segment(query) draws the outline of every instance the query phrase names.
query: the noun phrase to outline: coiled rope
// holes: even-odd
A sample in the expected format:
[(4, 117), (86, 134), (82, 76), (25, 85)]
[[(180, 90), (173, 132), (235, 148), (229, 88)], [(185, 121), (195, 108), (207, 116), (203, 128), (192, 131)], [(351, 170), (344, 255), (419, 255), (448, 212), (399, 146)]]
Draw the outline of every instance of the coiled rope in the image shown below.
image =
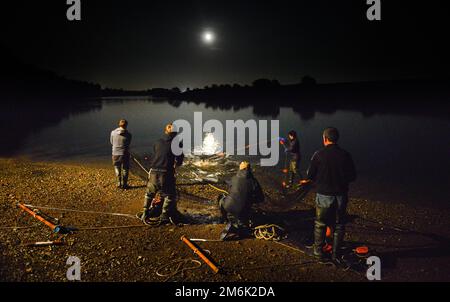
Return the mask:
[(285, 236), (285, 229), (275, 224), (264, 224), (266, 225), (261, 225), (254, 228), (254, 232), (253, 233), (255, 237), (257, 239), (269, 241), (269, 240), (278, 241), (284, 238)]
[(177, 259), (166, 263), (157, 268), (155, 272), (157, 276), (165, 278), (166, 279), (162, 282), (166, 282), (177, 275), (179, 275), (183, 278), (186, 271), (192, 270), (200, 268), (202, 264), (200, 261), (192, 259)]

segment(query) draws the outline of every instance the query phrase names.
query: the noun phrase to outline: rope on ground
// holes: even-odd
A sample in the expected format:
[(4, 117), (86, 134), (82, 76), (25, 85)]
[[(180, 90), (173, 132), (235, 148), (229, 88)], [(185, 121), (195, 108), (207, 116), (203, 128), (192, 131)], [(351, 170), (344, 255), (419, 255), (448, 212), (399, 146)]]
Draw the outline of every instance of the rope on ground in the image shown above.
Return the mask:
[(87, 227), (75, 228), (76, 231), (96, 230), (115, 229), (134, 228), (143, 228), (148, 227), (148, 226), (144, 224), (140, 224), (138, 225), (133, 225), (115, 226), (105, 226), (91, 227)]
[(73, 212), (91, 214), (107, 215), (114, 216), (120, 216), (132, 218), (138, 219), (137, 218), (136, 216), (131, 214), (117, 213), (100, 212), (96, 211), (89, 211), (79, 210), (64, 208), (59, 208), (44, 206), (37, 206), (29, 204), (25, 204), (25, 206), (40, 209), (53, 210), (58, 211), (69, 212)]
[(305, 266), (311, 264), (315, 264), (318, 262), (310, 260), (312, 261), (305, 261), (292, 263), (276, 264), (260, 266), (254, 267), (250, 267), (246, 268), (244, 267), (239, 269), (242, 270), (254, 270), (267, 269), (271, 269), (275, 267), (298, 266)]
[(208, 187), (209, 186), (215, 190), (222, 193), (227, 194), (229, 194), (228, 191), (221, 189), (213, 185), (208, 183)]
[[(177, 275), (179, 275), (183, 278), (186, 271), (192, 270), (200, 268), (202, 264), (200, 261), (192, 259), (176, 259), (162, 265), (155, 270), (156, 275), (166, 279), (162, 282), (166, 282)], [(193, 264), (189, 266), (189, 264)]]
[(300, 249), (284, 243), (278, 241), (274, 241), (274, 243), (275, 243), (288, 248), (304, 254), (306, 254), (305, 251), (304, 251)]
[[(272, 241), (275, 243), (290, 249), (294, 250), (303, 254), (306, 254), (306, 252), (300, 249), (278, 241)], [(335, 268), (338, 268), (335, 263), (331, 262), (323, 262), (316, 260), (310, 260), (311, 264), (316, 264), (328, 266), (331, 266)], [(352, 267), (346, 267), (348, 268), (343, 268), (341, 269), (345, 272), (351, 272), (360, 276), (365, 275), (361, 273), (352, 269), (350, 268)]]
[(33, 226), (14, 226), (0, 227), (0, 230), (17, 230), (26, 229), (37, 228), (41, 226), (39, 225), (35, 225)]
[(18, 226), (19, 223), (23, 216), (23, 212), (21, 211), (20, 211), (16, 218), (16, 226), (4, 226), (0, 227), (0, 230), (13, 230), (13, 231), (25, 229), (37, 228), (41, 227), (41, 223), (39, 222), (37, 222), (30, 226)]
[(284, 238), (285, 236), (285, 230), (281, 227), (275, 224), (264, 224), (266, 225), (261, 225), (254, 228), (254, 234), (255, 238), (262, 240), (269, 240), (278, 241)]

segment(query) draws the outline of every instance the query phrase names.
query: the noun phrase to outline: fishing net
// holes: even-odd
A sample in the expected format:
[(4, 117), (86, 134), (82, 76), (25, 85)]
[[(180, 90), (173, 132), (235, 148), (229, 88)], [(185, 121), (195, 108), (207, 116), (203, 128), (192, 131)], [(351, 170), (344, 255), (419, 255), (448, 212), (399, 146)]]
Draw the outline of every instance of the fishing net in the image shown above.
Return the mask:
[(130, 172), (134, 175), (140, 179), (144, 181), (147, 181), (148, 177), (148, 172), (150, 168), (150, 157), (146, 155), (140, 155), (135, 153), (131, 153), (130, 164)]
[[(232, 159), (224, 155), (187, 155), (184, 160), (183, 165), (177, 169), (177, 183), (190, 184), (224, 183), (227, 178), (231, 178), (236, 172), (238, 167), (238, 161)], [(144, 181), (148, 180), (148, 174), (150, 167), (151, 155), (131, 153), (130, 168), (131, 173)]]

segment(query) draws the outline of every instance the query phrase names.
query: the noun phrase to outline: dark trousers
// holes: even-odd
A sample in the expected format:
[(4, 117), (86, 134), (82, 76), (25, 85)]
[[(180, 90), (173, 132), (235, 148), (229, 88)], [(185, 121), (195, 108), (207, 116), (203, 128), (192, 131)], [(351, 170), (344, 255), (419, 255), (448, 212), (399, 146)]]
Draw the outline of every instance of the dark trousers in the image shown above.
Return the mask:
[(175, 177), (173, 173), (169, 172), (150, 172), (149, 179), (147, 185), (147, 190), (145, 196), (144, 210), (148, 210), (154, 197), (159, 193), (162, 203), (161, 218), (165, 219), (175, 214), (177, 210), (176, 207), (177, 203), (176, 196)]
[(290, 161), (289, 166), (289, 172), (290, 176), (289, 180), (290, 184), (293, 184), (295, 179), (299, 177), (301, 178), (302, 177), (300, 171), (300, 160), (296, 160), (294, 159)]
[(112, 160), (113, 166), (122, 168), (123, 169), (129, 170), (130, 164), (130, 156), (129, 154), (127, 155), (114, 155), (112, 156)]
[(112, 158), (112, 164), (113, 164), (116, 176), (118, 178), (118, 182), (119, 186), (123, 186), (122, 185), (126, 186), (127, 184), (129, 172), (130, 162), (130, 156), (131, 155), (128, 154), (124, 155), (113, 155)]
[(249, 222), (249, 216), (246, 210), (245, 212), (239, 215), (233, 214), (225, 210), (225, 205), (227, 201), (227, 197), (225, 196), (219, 200), (219, 208), (222, 218), (232, 225), (235, 229), (240, 230), (248, 228)]
[(325, 243), (326, 226), (330, 226), (334, 229), (333, 240), (333, 257), (337, 256), (345, 234), (345, 227), (347, 210), (348, 198), (347, 194), (332, 196), (317, 194), (316, 197), (316, 215), (314, 236), (315, 238), (315, 246), (317, 250), (314, 252), (317, 254), (321, 253), (321, 250)]

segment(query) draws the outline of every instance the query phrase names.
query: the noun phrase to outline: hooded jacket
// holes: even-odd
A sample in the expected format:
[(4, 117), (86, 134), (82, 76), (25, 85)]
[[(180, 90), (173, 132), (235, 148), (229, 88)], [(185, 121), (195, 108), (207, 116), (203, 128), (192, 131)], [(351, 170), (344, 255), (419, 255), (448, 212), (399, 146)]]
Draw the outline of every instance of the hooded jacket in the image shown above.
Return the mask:
[[(173, 172), (176, 166), (181, 166), (183, 162), (184, 156), (182, 153), (180, 156), (175, 156), (172, 151), (171, 147), (172, 141), (177, 134), (178, 133), (171, 133), (165, 135), (160, 139), (153, 144), (153, 154), (151, 160), (151, 169), (162, 172)], [(180, 148), (182, 145), (180, 142)]]
[(248, 215), (250, 210), (253, 203), (259, 203), (264, 201), (264, 195), (259, 183), (254, 177), (250, 170), (239, 170), (236, 175), (232, 177), (230, 184), (229, 190), (229, 194), (225, 198), (223, 208), (229, 213), (239, 218), (244, 217)]
[(131, 133), (130, 133), (125, 129), (124, 129), (120, 127), (111, 132), (110, 138), (110, 142), (112, 146), (112, 155), (115, 156), (119, 156), (128, 155), (129, 153), (129, 148), (131, 143), (132, 137)]

